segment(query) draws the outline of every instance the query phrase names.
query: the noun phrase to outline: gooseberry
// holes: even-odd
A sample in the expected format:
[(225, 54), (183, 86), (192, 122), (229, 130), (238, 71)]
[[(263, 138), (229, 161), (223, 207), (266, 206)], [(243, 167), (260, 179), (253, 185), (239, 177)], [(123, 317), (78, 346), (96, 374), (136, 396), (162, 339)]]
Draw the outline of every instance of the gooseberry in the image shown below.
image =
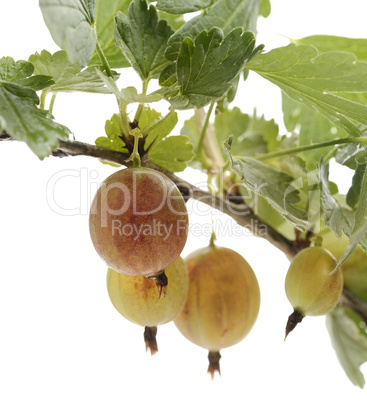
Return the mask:
[(260, 305), (260, 291), (255, 274), (250, 266), (242, 256), (234, 251), (227, 248), (218, 247), (212, 245), (193, 252), (185, 260), (189, 274), (189, 291), (186, 303), (180, 314), (175, 318), (174, 322), (179, 331), (190, 341), (195, 344), (209, 350), (209, 366), (208, 371), (213, 379), (215, 372), (220, 372), (219, 362), (221, 349), (231, 346), (239, 342), (249, 333), (257, 318)]
[[(341, 268), (343, 273), (344, 285), (351, 291), (361, 299), (367, 302), (367, 254), (358, 245), (349, 258), (342, 264)], [(342, 254), (348, 245), (349, 243), (347, 236), (343, 235), (342, 238), (338, 238), (332, 231), (329, 231), (322, 235), (322, 246), (329, 250), (334, 255), (337, 260), (339, 260)]]
[(295, 311), (289, 316), (286, 328), (286, 337), (305, 316), (318, 316), (327, 314), (335, 307), (342, 292), (343, 286), (343, 275), (340, 269), (331, 275), (336, 266), (336, 260), (332, 254), (324, 248), (317, 246), (313, 247), (308, 247), (300, 251), (293, 259), (288, 270), (285, 280), (285, 287), (286, 295)]
[(109, 267), (125, 275), (140, 275), (158, 277), (162, 274), (163, 270), (178, 258), (186, 242), (188, 229), (188, 216), (184, 199), (176, 186), (168, 177), (157, 171), (143, 167), (119, 170), (107, 178), (98, 189), (91, 206), (89, 222), (91, 239), (97, 252)]
[(107, 287), (109, 296), (112, 303), (118, 312), (124, 317), (130, 321), (141, 326), (145, 327), (144, 337), (147, 349), (153, 354), (158, 350), (155, 336), (157, 331), (157, 326), (161, 325), (173, 320), (183, 307), (187, 297), (189, 283), (187, 269), (183, 259), (180, 257), (164, 270), (169, 280), (169, 289), (164, 297), (161, 297), (153, 279), (148, 278), (144, 276), (129, 276), (121, 274), (111, 269), (108, 269), (107, 276)]

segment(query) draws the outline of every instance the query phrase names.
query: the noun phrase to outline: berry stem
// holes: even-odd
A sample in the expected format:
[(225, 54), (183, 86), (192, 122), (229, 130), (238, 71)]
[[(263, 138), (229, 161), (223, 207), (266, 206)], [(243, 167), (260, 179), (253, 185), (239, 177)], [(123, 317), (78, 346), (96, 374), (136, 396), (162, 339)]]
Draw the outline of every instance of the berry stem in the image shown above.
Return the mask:
[(219, 352), (220, 351), (209, 351), (208, 358), (209, 362), (208, 373), (210, 373), (212, 381), (214, 378), (215, 372), (218, 372), (220, 376), (220, 363), (219, 363), (221, 356)]
[(168, 279), (164, 271), (162, 271), (154, 275), (148, 276), (148, 278), (151, 278), (155, 280), (157, 287), (159, 291), (159, 299), (163, 293), (164, 297), (167, 293), (167, 291)]
[(304, 315), (297, 310), (295, 309), (292, 314), (288, 317), (288, 322), (287, 320), (285, 335), (284, 342), (291, 331), (292, 332), (299, 323), (303, 320), (304, 316)]
[[(210, 247), (215, 247), (215, 242), (217, 239), (215, 234), (214, 227), (213, 227), (212, 232), (209, 244)], [(212, 226), (213, 226), (213, 222), (212, 221)]]
[(146, 349), (147, 353), (150, 349), (151, 356), (155, 355), (158, 351), (157, 340), (156, 342), (157, 326), (151, 327), (146, 326), (144, 332), (144, 340), (146, 345)]

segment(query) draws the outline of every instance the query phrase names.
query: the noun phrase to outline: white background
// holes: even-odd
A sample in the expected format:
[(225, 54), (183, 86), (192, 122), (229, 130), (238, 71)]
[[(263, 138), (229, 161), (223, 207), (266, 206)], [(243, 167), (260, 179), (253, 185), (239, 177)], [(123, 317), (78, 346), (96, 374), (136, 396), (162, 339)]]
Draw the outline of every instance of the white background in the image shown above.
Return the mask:
[[(340, 367), (326, 331), (324, 318), (307, 318), (283, 343), (285, 322), (292, 309), (284, 294), (284, 279), (289, 263), (282, 253), (264, 241), (250, 235), (218, 237), (218, 245), (230, 247), (243, 255), (255, 270), (261, 288), (262, 302), (258, 320), (249, 336), (240, 344), (222, 351), (222, 375), (212, 382), (207, 374), (207, 352), (185, 340), (171, 323), (158, 328), (159, 355), (152, 357), (144, 351), (143, 329), (126, 321), (115, 311), (108, 298), (105, 283), (106, 268), (94, 250), (88, 233), (88, 206), (98, 184), (115, 170), (90, 158), (83, 157), (63, 159), (49, 158), (41, 163), (23, 144), (2, 142), (0, 148), (0, 399), (7, 402), (92, 401), (240, 401), (280, 400), (284, 402), (313, 400), (365, 401), (367, 394), (351, 384)], [(268, 19), (259, 21), (259, 43), (265, 43), (267, 49), (288, 43), (286, 39), (278, 34), (296, 38), (318, 33), (366, 38), (365, 21), (367, 7), (364, 0), (336, 1), (323, 0), (293, 1), (273, 1), (273, 12)], [(45, 48), (52, 52), (57, 50), (43, 22), (37, 0), (3, 1), (1, 7), (0, 56), (11, 56), (15, 59), (27, 59), (30, 54)], [(93, 143), (97, 136), (103, 135), (104, 121), (117, 111), (113, 97), (88, 94), (58, 94), (54, 110), (56, 119), (70, 128), (77, 139)], [(275, 117), (280, 122), (280, 97), (278, 89), (251, 74), (250, 80), (235, 103), (249, 113), (255, 107), (269, 118)], [(190, 223), (210, 224), (211, 216), (202, 206), (189, 201)], [(208, 245), (209, 235), (191, 235), (183, 252), (183, 257), (196, 248)], [(64, 216), (55, 212), (48, 199), (53, 188), (55, 201), (64, 209), (79, 209), (74, 215)], [(188, 170), (181, 176), (197, 184), (206, 180), (203, 176)], [(137, 81), (135, 76), (122, 70), (120, 86), (128, 86)], [(347, 188), (349, 174), (334, 170), (334, 175), (342, 188)], [(228, 218), (215, 212), (213, 218), (225, 222)], [(61, 171), (64, 177), (56, 182)]]

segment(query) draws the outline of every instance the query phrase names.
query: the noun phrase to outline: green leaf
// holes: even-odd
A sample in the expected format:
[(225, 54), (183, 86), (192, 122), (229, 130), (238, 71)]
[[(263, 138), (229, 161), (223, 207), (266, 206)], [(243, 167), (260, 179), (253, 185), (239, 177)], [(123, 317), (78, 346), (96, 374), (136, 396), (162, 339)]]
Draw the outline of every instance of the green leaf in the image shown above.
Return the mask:
[(179, 29), (185, 22), (183, 15), (168, 14), (168, 13), (162, 11), (158, 11), (159, 19), (167, 21), (168, 25), (175, 31)]
[(139, 126), (144, 136), (146, 136), (144, 146), (144, 150), (146, 150), (150, 147), (154, 147), (164, 138), (172, 132), (178, 121), (177, 113), (171, 113), (164, 117), (163, 119), (161, 114), (157, 112), (153, 109), (145, 108), (139, 121)]
[(175, 61), (179, 55), (181, 44), (186, 37), (193, 39), (203, 31), (209, 31), (214, 27), (221, 28), (225, 36), (234, 28), (241, 27), (247, 30), (255, 32), (259, 9), (259, 0), (217, 0), (204, 13), (189, 20), (179, 29), (171, 37), (168, 42), (168, 47), (165, 55), (170, 61)]
[(293, 99), (316, 108), (336, 125), (346, 130), (354, 136), (362, 134), (354, 122), (367, 124), (367, 106), (343, 98), (343, 93), (362, 92), (367, 92), (367, 63), (356, 61), (354, 54), (339, 52), (330, 52), (319, 54), (314, 47), (303, 45), (297, 46), (293, 44), (285, 47), (275, 49), (263, 55), (259, 55), (247, 64), (247, 68), (256, 72), (278, 86)]
[[(202, 120), (201, 116), (199, 117), (197, 111), (193, 116), (188, 119), (184, 121), (183, 125), (180, 131), (180, 134), (188, 137), (193, 145), (193, 149), (197, 149), (201, 133), (202, 125)], [(197, 159), (197, 155), (195, 155), (195, 158), (190, 161), (188, 165), (194, 168), (201, 169), (204, 168)]]
[(243, 198), (245, 202), (261, 220), (269, 225), (288, 238), (291, 239), (294, 237), (294, 226), (281, 215), (277, 210), (273, 208), (265, 198), (256, 193), (252, 192), (241, 183), (238, 186), (238, 187)]
[(84, 9), (88, 16), (88, 20), (92, 25), (95, 21), (96, 1), (97, 0), (81, 0), (81, 3)]
[[(222, 98), (217, 102), (216, 109), (217, 112), (222, 112), (229, 107), (229, 104), (234, 100), (237, 93), (239, 83), (241, 75), (242, 74), (238, 74), (236, 78), (232, 81), (231, 86), (230, 88)], [(243, 71), (247, 70), (246, 69), (245, 67)]]
[(194, 0), (189, 2), (186, 0), (158, 0), (157, 5), (157, 9), (168, 13), (175, 14), (183, 14), (187, 13), (194, 12), (207, 8), (213, 4), (217, 0)]
[(168, 63), (164, 56), (164, 53), (168, 38), (172, 35), (173, 31), (165, 20), (159, 20), (157, 11), (153, 5), (148, 6), (147, 0), (134, 0), (129, 7), (127, 16), (119, 12), (115, 18), (115, 22), (116, 26), (115, 33), (116, 44), (120, 47), (124, 55), (130, 62), (133, 67), (138, 73), (142, 80), (148, 80), (158, 77), (161, 71)]
[(341, 238), (343, 232), (347, 235), (349, 235), (353, 226), (353, 212), (341, 205), (332, 195), (330, 190), (328, 176), (329, 178), (329, 165), (323, 163), (323, 160), (321, 160), (319, 171), (319, 176), (320, 180), (319, 182), (321, 194), (321, 202), (324, 214), (324, 218), (325, 224), (337, 234)]
[(12, 82), (20, 85), (26, 87), (31, 88), (37, 91), (48, 87), (53, 84), (52, 78), (48, 75), (34, 75), (34, 68), (33, 64), (26, 61), (22, 60), (15, 62), (13, 58), (9, 57), (2, 57), (0, 60), (0, 80), (8, 82)]
[(137, 89), (134, 87), (129, 87), (121, 89), (119, 97), (123, 102), (130, 103), (150, 103), (159, 101), (162, 99), (162, 95), (158, 93), (146, 94), (138, 94)]
[(95, 6), (95, 1), (91, 0), (40, 0), (39, 3), (43, 16), (45, 22), (55, 43), (67, 52), (71, 62), (74, 63), (78, 62), (79, 66), (83, 67), (87, 65), (95, 49), (96, 43), (96, 37), (95, 32), (92, 26), (94, 22)]
[[(316, 109), (309, 106), (304, 103), (298, 102), (291, 98), (283, 92), (282, 95), (282, 106), (284, 122), (285, 126), (289, 132), (297, 131), (299, 135), (299, 141), (297, 146), (309, 145), (320, 142), (323, 142), (340, 138), (347, 137), (348, 133), (342, 129), (336, 127), (322, 114)], [(314, 149), (312, 152), (306, 152), (300, 153), (301, 156), (307, 163), (309, 170), (315, 169), (320, 160), (323, 155), (327, 154), (332, 147)]]
[[(97, 73), (95, 67), (89, 67), (81, 71), (78, 63), (70, 63), (66, 52), (62, 50), (51, 55), (48, 51), (44, 50), (39, 54), (37, 53), (30, 56), (29, 60), (35, 67), (35, 72), (42, 74), (46, 74), (52, 77), (54, 84), (48, 89), (53, 92), (66, 92), (77, 91), (95, 93), (112, 93), (105, 85), (103, 81)], [(115, 78), (118, 79), (118, 74), (115, 74)]]
[(363, 61), (367, 61), (367, 39), (361, 39), (342, 37), (338, 36), (324, 35), (315, 35), (291, 41), (300, 45), (311, 45), (315, 47), (321, 53), (331, 51), (335, 51), (348, 52), (352, 53), (356, 56), (358, 60)]
[(100, 147), (124, 153), (129, 153), (125, 143), (122, 139), (124, 136), (120, 117), (118, 114), (114, 114), (111, 119), (106, 121), (105, 126), (105, 130), (107, 137), (103, 136), (96, 139), (95, 144)]
[[(103, 52), (107, 59), (111, 68), (118, 68), (129, 67), (130, 64), (123, 55), (119, 47), (116, 45), (114, 37), (114, 18), (118, 11), (126, 13), (131, 0), (97, 0), (96, 7), (96, 24), (97, 37), (103, 51)], [(95, 51), (88, 65), (100, 65), (101, 61)]]
[(179, 109), (200, 108), (211, 102), (220, 98), (230, 89), (232, 82), (243, 67), (246, 62), (252, 58), (254, 54), (259, 51), (259, 48), (254, 49), (255, 39), (253, 33), (249, 32), (243, 32), (242, 28), (233, 29), (224, 39), (221, 29), (213, 28), (209, 32), (203, 31), (196, 37), (194, 42), (189, 38), (184, 38), (177, 61), (177, 83), (179, 90), (178, 95), (174, 86), (172, 95), (172, 89), (166, 90), (166, 97), (174, 108)]
[(144, 106), (143, 110), (139, 119), (139, 127), (141, 131), (143, 131), (149, 126), (156, 123), (161, 120), (162, 116), (161, 113), (153, 109), (148, 106)]
[(126, 105), (130, 103), (147, 103), (154, 102), (158, 101), (162, 99), (162, 95), (156, 92), (151, 94), (138, 94), (135, 87), (129, 87), (119, 90), (115, 82), (112, 78), (105, 75), (97, 68), (95, 70), (97, 74), (106, 86), (116, 97), (118, 101)]
[(270, 0), (260, 0), (260, 6), (259, 15), (264, 16), (262, 17), (266, 18), (270, 15), (271, 11), (271, 5)]
[[(251, 157), (273, 151), (276, 143), (279, 131), (278, 125), (273, 120), (268, 121), (263, 117), (257, 117), (255, 112), (254, 116), (250, 116), (241, 112), (239, 108), (235, 107), (231, 110), (227, 109), (222, 113), (215, 115), (215, 133), (219, 144), (222, 144), (232, 134), (233, 140), (231, 151), (232, 155), (239, 156), (251, 156)], [(223, 155), (227, 153), (222, 149)]]
[(363, 144), (359, 143), (350, 143), (352, 144), (347, 144), (339, 146), (335, 154), (335, 159), (338, 164), (344, 165), (354, 170), (358, 167), (359, 164), (365, 164), (367, 161), (367, 146)]
[(227, 140), (224, 144), (233, 172), (237, 175), (246, 188), (255, 193), (265, 198), (275, 210), (300, 230), (304, 230), (308, 227), (307, 216), (306, 212), (297, 208), (293, 205), (299, 201), (298, 191), (293, 187), (292, 183), (295, 179), (287, 174), (280, 172), (265, 164), (252, 158), (246, 157), (240, 159), (234, 158), (231, 154), (231, 141)]
[(70, 132), (66, 127), (55, 122), (50, 114), (45, 111), (38, 109), (36, 105), (40, 102), (36, 93), (31, 89), (25, 88), (17, 84), (0, 81), (0, 131), (4, 130), (12, 137), (17, 140), (26, 142), (30, 149), (41, 159), (49, 155), (51, 151), (57, 149), (59, 144), (58, 139), (67, 139)]
[(335, 271), (349, 258), (359, 243), (366, 251), (367, 246), (366, 242), (367, 236), (366, 237), (367, 229), (367, 173), (365, 169), (361, 182), (361, 186), (359, 202), (355, 212), (354, 220), (354, 224), (351, 232), (349, 238), (349, 243), (347, 247), (341, 256), (335, 269)]
[(367, 361), (367, 334), (360, 324), (364, 321), (355, 313), (351, 309), (338, 307), (326, 316), (326, 325), (334, 348), (340, 363), (351, 382), (355, 385), (363, 388), (365, 384), (365, 379), (359, 367)]
[[(215, 136), (214, 127), (209, 121), (206, 127), (205, 137), (202, 143), (199, 153), (195, 151), (195, 155), (193, 159), (189, 161), (188, 165), (193, 168), (203, 171), (218, 172), (222, 169), (225, 164), (225, 162), (220, 149), (217, 145), (217, 141)], [(180, 133), (189, 137), (194, 147), (194, 150), (198, 150), (199, 143), (201, 138), (202, 131), (206, 121), (207, 113), (203, 108), (194, 110), (194, 115), (189, 119), (185, 121)]]
[(353, 209), (355, 209), (359, 201), (360, 197), (361, 188), (364, 174), (366, 169), (367, 164), (359, 164), (356, 170), (352, 180), (352, 186), (350, 187), (346, 196), (346, 201), (349, 206)]
[[(105, 85), (97, 73), (97, 68), (93, 67), (88, 67), (76, 75), (67, 77), (65, 76), (50, 89), (54, 92), (67, 92), (76, 91), (93, 93), (108, 94), (112, 93)], [(119, 74), (115, 73), (114, 76), (114, 80), (118, 78)]]
[[(159, 83), (161, 87), (168, 87), (166, 88), (173, 87), (177, 87), (177, 67), (176, 63), (170, 63), (163, 69), (159, 77)], [(178, 93), (178, 88), (176, 92)]]
[(194, 156), (193, 147), (188, 137), (180, 135), (178, 136), (172, 136), (165, 139), (159, 142), (153, 147), (148, 151), (148, 156), (151, 161), (157, 165), (162, 167), (167, 170), (173, 172), (177, 172), (182, 171), (187, 167), (187, 162), (191, 160)]

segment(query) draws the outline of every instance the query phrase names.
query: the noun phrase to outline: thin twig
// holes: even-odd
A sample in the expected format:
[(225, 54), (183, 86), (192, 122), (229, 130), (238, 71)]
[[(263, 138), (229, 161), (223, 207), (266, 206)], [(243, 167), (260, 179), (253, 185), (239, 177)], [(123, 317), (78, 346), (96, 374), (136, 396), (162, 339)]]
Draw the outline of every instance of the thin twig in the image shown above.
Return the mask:
[(338, 305), (342, 307), (346, 307), (350, 308), (356, 312), (363, 320), (363, 321), (367, 323), (367, 303), (360, 299), (349, 290), (348, 288), (344, 287), (342, 295), (340, 299), (339, 300)]
[[(294, 248), (293, 243), (259, 218), (248, 205), (231, 201), (222, 197), (219, 197), (201, 189), (170, 172), (166, 171), (150, 162), (150, 161), (142, 157), (142, 165), (148, 167), (161, 171), (171, 179), (177, 186), (183, 194), (186, 199), (194, 199), (201, 202), (226, 214), (231, 217), (241, 226), (247, 229), (255, 235), (265, 239), (283, 252), (292, 259), (296, 252)], [(77, 141), (63, 141), (59, 140), (60, 145), (57, 151), (53, 152), (53, 156), (63, 157), (70, 156), (87, 156), (97, 158), (104, 161), (125, 166), (131, 166), (131, 163), (125, 162), (129, 155)], [(7, 133), (3, 132), (0, 136), (0, 141), (12, 139)]]
[[(161, 171), (175, 183), (186, 199), (193, 199), (199, 201), (216, 209), (231, 217), (241, 226), (245, 227), (255, 235), (260, 237), (268, 241), (284, 253), (291, 259), (297, 252), (294, 246), (294, 242), (286, 238), (264, 222), (254, 213), (250, 207), (242, 202), (238, 203), (230, 201), (227, 199), (218, 197), (186, 181), (172, 173), (164, 170), (153, 164), (145, 158), (142, 158), (142, 165), (148, 167)], [(104, 161), (125, 166), (130, 166), (131, 164), (126, 162), (128, 156), (119, 152), (106, 149), (78, 141), (60, 141), (58, 150), (52, 153), (53, 156), (63, 157), (72, 156), (87, 156), (97, 158)], [(365, 322), (367, 322), (367, 304), (362, 301), (354, 295), (348, 289), (344, 288), (342, 296), (338, 304), (341, 306), (346, 306), (358, 313)], [(10, 141), (15, 140), (4, 131), (0, 135), (0, 141)]]

